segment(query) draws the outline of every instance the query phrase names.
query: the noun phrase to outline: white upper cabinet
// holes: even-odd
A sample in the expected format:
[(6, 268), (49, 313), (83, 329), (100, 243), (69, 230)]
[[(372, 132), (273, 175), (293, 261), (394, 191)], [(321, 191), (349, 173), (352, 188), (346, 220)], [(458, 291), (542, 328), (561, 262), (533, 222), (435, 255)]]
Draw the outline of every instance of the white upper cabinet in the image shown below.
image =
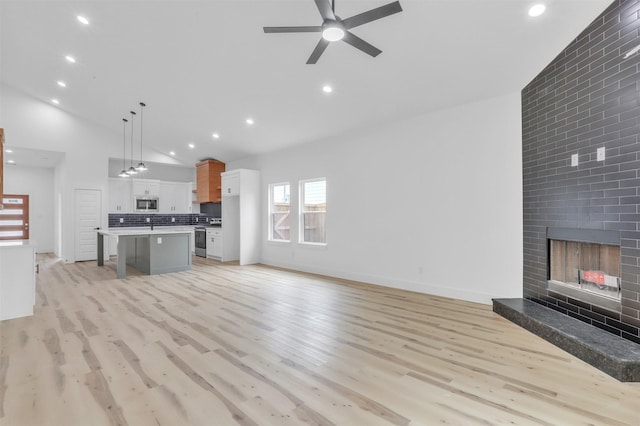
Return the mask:
[(167, 214), (176, 213), (190, 213), (192, 209), (191, 193), (192, 183), (172, 182), (160, 182), (159, 201), (159, 212)]
[(222, 179), (222, 197), (229, 196), (236, 196), (240, 194), (240, 175), (239, 171), (232, 171), (228, 172), (221, 173)]
[(120, 178), (109, 178), (108, 201), (108, 211), (112, 213), (127, 213), (131, 211), (132, 194), (131, 193), (131, 183), (130, 179)]
[(159, 213), (168, 214), (187, 214), (192, 212), (193, 208), (192, 192), (193, 182), (169, 182), (157, 180), (143, 179), (109, 178), (108, 197), (108, 209), (109, 213), (130, 213), (134, 212), (133, 200), (136, 197), (158, 197), (159, 201)]
[(160, 180), (142, 179), (132, 179), (132, 196), (151, 196), (160, 197)]

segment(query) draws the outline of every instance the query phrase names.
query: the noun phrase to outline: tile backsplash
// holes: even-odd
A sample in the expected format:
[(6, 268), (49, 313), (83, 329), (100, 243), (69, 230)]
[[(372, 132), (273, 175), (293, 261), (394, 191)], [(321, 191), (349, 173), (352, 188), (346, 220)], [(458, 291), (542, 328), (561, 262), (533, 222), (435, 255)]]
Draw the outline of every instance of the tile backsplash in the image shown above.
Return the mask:
[(108, 224), (109, 228), (128, 227), (139, 227), (150, 226), (150, 222), (147, 222), (147, 218), (153, 221), (154, 226), (181, 226), (206, 225), (210, 217), (202, 214), (168, 214), (146, 213), (110, 213), (108, 216)]

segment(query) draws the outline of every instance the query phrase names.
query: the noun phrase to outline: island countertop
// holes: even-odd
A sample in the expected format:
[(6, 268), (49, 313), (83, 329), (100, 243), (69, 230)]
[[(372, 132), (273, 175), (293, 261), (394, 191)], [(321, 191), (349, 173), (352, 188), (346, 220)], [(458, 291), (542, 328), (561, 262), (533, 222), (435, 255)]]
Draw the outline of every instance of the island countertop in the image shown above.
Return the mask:
[(2, 240), (4, 241), (0, 241), (0, 248), (1, 248), (10, 247), (8, 248), (17, 247), (34, 247), (35, 249), (36, 245), (33, 240)]
[(134, 236), (151, 235), (174, 234), (189, 234), (192, 232), (192, 228), (186, 227), (156, 227), (152, 230), (149, 226), (144, 228), (111, 228), (104, 230), (98, 230), (99, 234), (110, 236)]

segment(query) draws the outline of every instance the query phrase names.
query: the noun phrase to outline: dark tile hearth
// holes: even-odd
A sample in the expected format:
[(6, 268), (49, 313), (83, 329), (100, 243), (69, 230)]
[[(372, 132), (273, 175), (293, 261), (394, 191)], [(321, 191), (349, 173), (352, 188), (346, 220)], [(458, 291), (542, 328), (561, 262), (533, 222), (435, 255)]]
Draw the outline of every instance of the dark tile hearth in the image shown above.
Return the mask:
[(640, 345), (607, 332), (583, 322), (526, 299), (514, 298), (516, 299), (493, 299), (493, 311), (516, 324), (537, 335), (622, 382), (640, 382)]

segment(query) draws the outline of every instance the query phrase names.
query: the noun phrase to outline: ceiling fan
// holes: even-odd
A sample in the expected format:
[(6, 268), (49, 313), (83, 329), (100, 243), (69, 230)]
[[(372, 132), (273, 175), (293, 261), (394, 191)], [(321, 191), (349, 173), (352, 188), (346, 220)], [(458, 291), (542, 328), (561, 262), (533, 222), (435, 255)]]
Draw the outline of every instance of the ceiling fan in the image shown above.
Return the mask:
[(399, 1), (393, 2), (350, 17), (343, 20), (335, 14), (335, 0), (314, 0), (323, 20), (322, 25), (318, 26), (263, 27), (265, 33), (286, 33), (309, 32), (322, 32), (322, 37), (306, 63), (314, 65), (331, 42), (341, 40), (366, 53), (373, 57), (375, 57), (383, 51), (379, 49), (351, 33), (349, 30), (356, 27), (385, 17), (402, 11)]

